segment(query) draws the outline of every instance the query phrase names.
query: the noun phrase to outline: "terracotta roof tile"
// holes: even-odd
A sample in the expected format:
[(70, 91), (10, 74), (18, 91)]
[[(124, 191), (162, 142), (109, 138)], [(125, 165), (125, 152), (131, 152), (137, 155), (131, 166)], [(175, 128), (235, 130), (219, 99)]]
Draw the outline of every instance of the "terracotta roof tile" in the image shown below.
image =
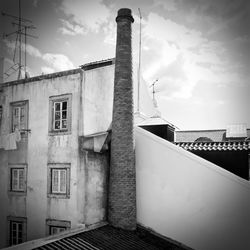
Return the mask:
[(190, 151), (194, 150), (195, 151), (199, 150), (208, 151), (224, 151), (229, 150), (233, 151), (242, 150), (250, 150), (250, 141), (228, 141), (226, 142), (175, 142), (175, 144), (185, 149), (186, 150), (190, 150)]

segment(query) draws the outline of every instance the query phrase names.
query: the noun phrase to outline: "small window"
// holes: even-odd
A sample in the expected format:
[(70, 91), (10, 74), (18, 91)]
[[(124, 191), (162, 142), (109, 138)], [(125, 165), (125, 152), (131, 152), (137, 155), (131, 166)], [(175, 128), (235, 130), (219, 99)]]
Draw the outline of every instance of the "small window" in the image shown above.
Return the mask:
[(48, 174), (49, 172), (48, 181), (48, 196), (50, 197), (69, 198), (70, 192), (70, 164), (49, 164), (48, 167)]
[(66, 227), (51, 226), (49, 228), (49, 234), (52, 235), (53, 235), (57, 234), (66, 230)]
[(53, 97), (50, 97), (50, 126), (49, 128), (51, 133), (61, 133), (70, 132), (71, 130), (71, 96), (72, 95), (69, 94), (65, 95)]
[(71, 227), (71, 223), (70, 221), (60, 220), (51, 219), (47, 219), (46, 221), (46, 225), (47, 235), (54, 235), (62, 232), (66, 230), (69, 230)]
[(14, 191), (24, 191), (25, 182), (24, 179), (24, 168), (11, 168), (11, 190)]
[(24, 131), (28, 129), (28, 103), (27, 101), (23, 101), (21, 102), (16, 102), (11, 104), (12, 119), (11, 128), (11, 132), (14, 132), (16, 128), (21, 131)]
[(9, 164), (9, 191), (12, 193), (18, 193), (23, 194), (21, 193), (26, 193), (26, 171), (27, 167), (26, 164), (18, 164), (20, 165), (13, 164)]
[(9, 231), (9, 245), (16, 245), (24, 242), (25, 240), (26, 242), (26, 229), (27, 219), (22, 217), (14, 217), (10, 216), (8, 217)]
[(52, 168), (51, 170), (52, 180), (52, 193), (54, 194), (59, 193), (66, 194), (66, 181), (67, 169), (56, 169)]

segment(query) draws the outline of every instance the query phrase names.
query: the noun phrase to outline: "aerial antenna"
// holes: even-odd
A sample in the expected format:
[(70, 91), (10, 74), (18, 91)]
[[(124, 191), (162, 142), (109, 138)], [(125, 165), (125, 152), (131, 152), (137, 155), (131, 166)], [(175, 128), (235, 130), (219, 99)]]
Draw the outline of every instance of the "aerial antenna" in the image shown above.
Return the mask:
[(141, 72), (141, 22), (142, 18), (140, 8), (138, 8), (140, 20), (140, 24), (139, 37), (139, 57), (138, 72), (138, 86), (137, 101), (137, 112), (139, 112), (140, 108), (140, 102), (139, 104), (140, 98), (140, 88)]
[[(16, 34), (16, 38), (14, 52), (13, 60), (14, 64), (8, 69), (4, 73), (4, 75), (8, 77), (5, 78), (7, 78), (13, 74), (18, 70), (18, 75), (17, 80), (21, 80), (21, 71), (23, 67), (24, 67), (25, 77), (26, 79), (27, 75), (27, 53), (26, 49), (27, 41), (27, 37), (38, 38), (37, 36), (34, 36), (27, 33), (28, 28), (29, 29), (35, 29), (37, 28), (33, 25), (31, 20), (27, 19), (21, 17), (21, 0), (19, 0), (19, 15), (18, 17), (13, 15), (2, 12), (2, 15), (14, 19), (14, 22), (12, 22), (12, 24), (18, 26), (17, 30), (8, 34), (4, 34), (2, 38), (6, 38), (14, 34)], [(25, 39), (24, 50), (24, 66), (22, 64), (22, 38), (23, 34)], [(16, 53), (17, 47), (18, 44), (18, 50), (19, 54), (18, 59), (18, 63), (15, 62)]]
[(155, 108), (157, 108), (157, 103), (155, 97), (155, 85), (158, 81), (160, 79), (156, 79), (150, 86), (151, 87), (153, 87), (153, 92), (152, 90), (153, 98), (153, 103)]

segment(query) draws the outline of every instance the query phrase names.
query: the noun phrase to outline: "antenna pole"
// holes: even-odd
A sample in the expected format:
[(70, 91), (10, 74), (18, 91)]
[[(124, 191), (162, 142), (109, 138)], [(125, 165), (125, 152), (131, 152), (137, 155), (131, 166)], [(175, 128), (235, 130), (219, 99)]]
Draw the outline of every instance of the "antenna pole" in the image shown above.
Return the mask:
[[(24, 68), (25, 76), (26, 79), (27, 61), (27, 37), (35, 38), (39, 38), (36, 36), (34, 36), (27, 33), (28, 29), (35, 29), (37, 28), (33, 25), (31, 20), (27, 19), (21, 17), (21, 0), (17, 1), (19, 5), (18, 10), (19, 17), (2, 12), (0, 13), (4, 16), (9, 17), (14, 19), (14, 23), (13, 21), (12, 24), (18, 26), (17, 30), (8, 34), (4, 34), (3, 37), (6, 38), (14, 34), (16, 34), (15, 46), (14, 51), (13, 61), (15, 64), (10, 67), (5, 73), (3, 74), (7, 76), (6, 79), (13, 74), (18, 71), (17, 81), (18, 80), (20, 80), (22, 76), (21, 73), (21, 69)], [(16, 52), (18, 48), (19, 50), (19, 54), (18, 63), (15, 63)], [(22, 49), (24, 49), (24, 65), (22, 65)], [(22, 43), (22, 35), (24, 35), (24, 46)], [(12, 71), (11, 73), (8, 71)]]
[(26, 51), (27, 37), (27, 27), (25, 27), (25, 56), (24, 61), (25, 61), (24, 65), (24, 69), (25, 79), (26, 77), (26, 73), (27, 59)]
[(140, 108), (140, 102), (139, 104), (140, 98), (140, 88), (141, 72), (141, 22), (142, 18), (140, 8), (138, 8), (140, 19), (140, 24), (139, 39), (139, 57), (138, 72), (138, 86), (137, 101), (137, 112), (139, 112)]
[(19, 43), (19, 67), (18, 76), (18, 80), (20, 80), (21, 76), (21, 48), (22, 44), (21, 33), (22, 32), (21, 29), (21, 0), (19, 0), (19, 18), (18, 27)]

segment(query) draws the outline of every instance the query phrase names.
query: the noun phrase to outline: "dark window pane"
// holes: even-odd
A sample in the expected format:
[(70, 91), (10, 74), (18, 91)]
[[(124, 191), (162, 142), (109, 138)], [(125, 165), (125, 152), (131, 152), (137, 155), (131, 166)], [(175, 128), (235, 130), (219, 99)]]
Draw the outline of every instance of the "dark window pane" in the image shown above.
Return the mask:
[(63, 111), (62, 114), (62, 119), (67, 119), (67, 111)]
[(62, 104), (62, 110), (67, 110), (67, 101), (64, 101)]
[(60, 115), (61, 117), (60, 113), (61, 112), (55, 112), (55, 120), (60, 120)]
[(60, 111), (60, 103), (55, 103), (55, 109), (56, 111)]
[(62, 120), (62, 128), (65, 128), (63, 129), (67, 128), (67, 120)]
[(55, 129), (60, 129), (60, 121), (55, 121)]

